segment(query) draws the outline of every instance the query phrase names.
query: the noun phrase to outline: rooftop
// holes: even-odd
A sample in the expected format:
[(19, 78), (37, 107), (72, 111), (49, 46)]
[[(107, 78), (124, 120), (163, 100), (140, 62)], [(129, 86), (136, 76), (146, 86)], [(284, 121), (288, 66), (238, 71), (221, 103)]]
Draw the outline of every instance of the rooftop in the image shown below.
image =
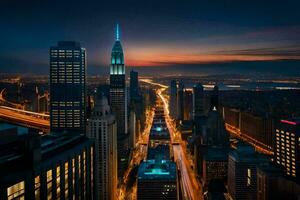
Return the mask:
[(139, 181), (141, 179), (147, 180), (145, 179), (159, 179), (172, 180), (176, 180), (177, 178), (177, 170), (176, 163), (173, 162), (168, 160), (146, 160), (148, 161), (143, 161), (140, 166), (138, 172), (138, 177)]

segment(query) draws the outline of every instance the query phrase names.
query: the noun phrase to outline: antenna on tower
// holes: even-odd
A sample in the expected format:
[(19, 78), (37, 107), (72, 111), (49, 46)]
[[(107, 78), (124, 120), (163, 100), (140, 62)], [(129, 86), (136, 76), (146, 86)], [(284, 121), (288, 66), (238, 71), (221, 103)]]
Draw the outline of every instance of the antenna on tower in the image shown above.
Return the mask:
[(119, 25), (117, 22), (116, 27), (116, 34), (115, 32), (116, 36), (116, 40), (119, 41), (120, 39), (120, 33), (119, 29)]

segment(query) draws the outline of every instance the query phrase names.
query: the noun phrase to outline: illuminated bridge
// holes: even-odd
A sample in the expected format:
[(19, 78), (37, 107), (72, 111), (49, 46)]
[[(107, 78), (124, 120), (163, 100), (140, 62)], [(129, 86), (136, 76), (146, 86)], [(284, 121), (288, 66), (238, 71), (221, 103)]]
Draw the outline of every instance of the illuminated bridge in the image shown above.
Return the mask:
[(27, 111), (20, 109), (13, 108), (5, 106), (0, 106), (0, 120), (2, 120), (13, 124), (20, 125), (25, 127), (37, 129), (42, 131), (47, 132), (50, 130), (50, 126), (49, 115), (38, 113)]

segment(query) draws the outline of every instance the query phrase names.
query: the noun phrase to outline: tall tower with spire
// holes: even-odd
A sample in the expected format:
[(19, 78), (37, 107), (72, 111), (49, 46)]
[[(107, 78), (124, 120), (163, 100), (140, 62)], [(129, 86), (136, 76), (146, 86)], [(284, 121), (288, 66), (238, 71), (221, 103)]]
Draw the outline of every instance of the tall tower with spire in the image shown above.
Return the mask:
[(127, 101), (126, 92), (125, 73), (124, 56), (122, 46), (120, 40), (120, 35), (119, 26), (118, 24), (116, 25), (115, 42), (113, 46), (111, 54), (110, 77), (110, 102), (112, 110), (114, 113), (117, 119), (117, 129), (118, 135), (128, 134), (127, 133)]
[(125, 73), (124, 56), (122, 46), (120, 40), (120, 33), (119, 26), (117, 23), (115, 33), (115, 41), (112, 50), (111, 54), (110, 77), (110, 105), (113, 112), (116, 118), (117, 124), (118, 146), (118, 161), (119, 159), (118, 167), (119, 175), (123, 175), (122, 174), (124, 164), (122, 164), (120, 160), (124, 160), (126, 157), (125, 153), (128, 145), (126, 142), (127, 134), (127, 97), (125, 77)]

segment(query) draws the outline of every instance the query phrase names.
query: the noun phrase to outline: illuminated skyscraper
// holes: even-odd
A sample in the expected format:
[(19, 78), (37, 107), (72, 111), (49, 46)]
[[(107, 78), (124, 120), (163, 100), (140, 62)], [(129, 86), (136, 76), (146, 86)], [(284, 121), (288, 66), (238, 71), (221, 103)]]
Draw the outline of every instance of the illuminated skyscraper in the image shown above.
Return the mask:
[(98, 190), (97, 189), (98, 195), (100, 200), (112, 200), (116, 199), (117, 181), (117, 128), (115, 118), (112, 114), (106, 97), (103, 96), (95, 100), (95, 106), (92, 112), (91, 118), (88, 121), (87, 132), (87, 136), (95, 140), (95, 146), (96, 158), (95, 162), (96, 172), (96, 179)]
[(80, 46), (78, 42), (65, 41), (63, 42), (58, 42), (58, 45), (50, 48), (50, 121), (51, 131), (58, 132), (65, 131), (85, 133), (86, 119), (86, 80), (86, 50)]
[(122, 46), (120, 40), (119, 27), (117, 24), (116, 31), (116, 37), (114, 45), (112, 49), (111, 57), (110, 76), (110, 102), (111, 108), (116, 117), (117, 123), (117, 131), (118, 135), (122, 135), (127, 134), (127, 96), (126, 92), (125, 71), (124, 58)]
[(110, 74), (110, 104), (112, 111), (116, 118), (117, 123), (118, 151), (118, 175), (121, 179), (123, 173), (126, 168), (128, 157), (127, 152), (128, 148), (127, 127), (127, 96), (125, 76), (125, 71), (124, 58), (122, 46), (120, 40), (119, 27), (117, 24), (116, 31), (116, 36), (114, 45), (112, 49), (111, 57)]

